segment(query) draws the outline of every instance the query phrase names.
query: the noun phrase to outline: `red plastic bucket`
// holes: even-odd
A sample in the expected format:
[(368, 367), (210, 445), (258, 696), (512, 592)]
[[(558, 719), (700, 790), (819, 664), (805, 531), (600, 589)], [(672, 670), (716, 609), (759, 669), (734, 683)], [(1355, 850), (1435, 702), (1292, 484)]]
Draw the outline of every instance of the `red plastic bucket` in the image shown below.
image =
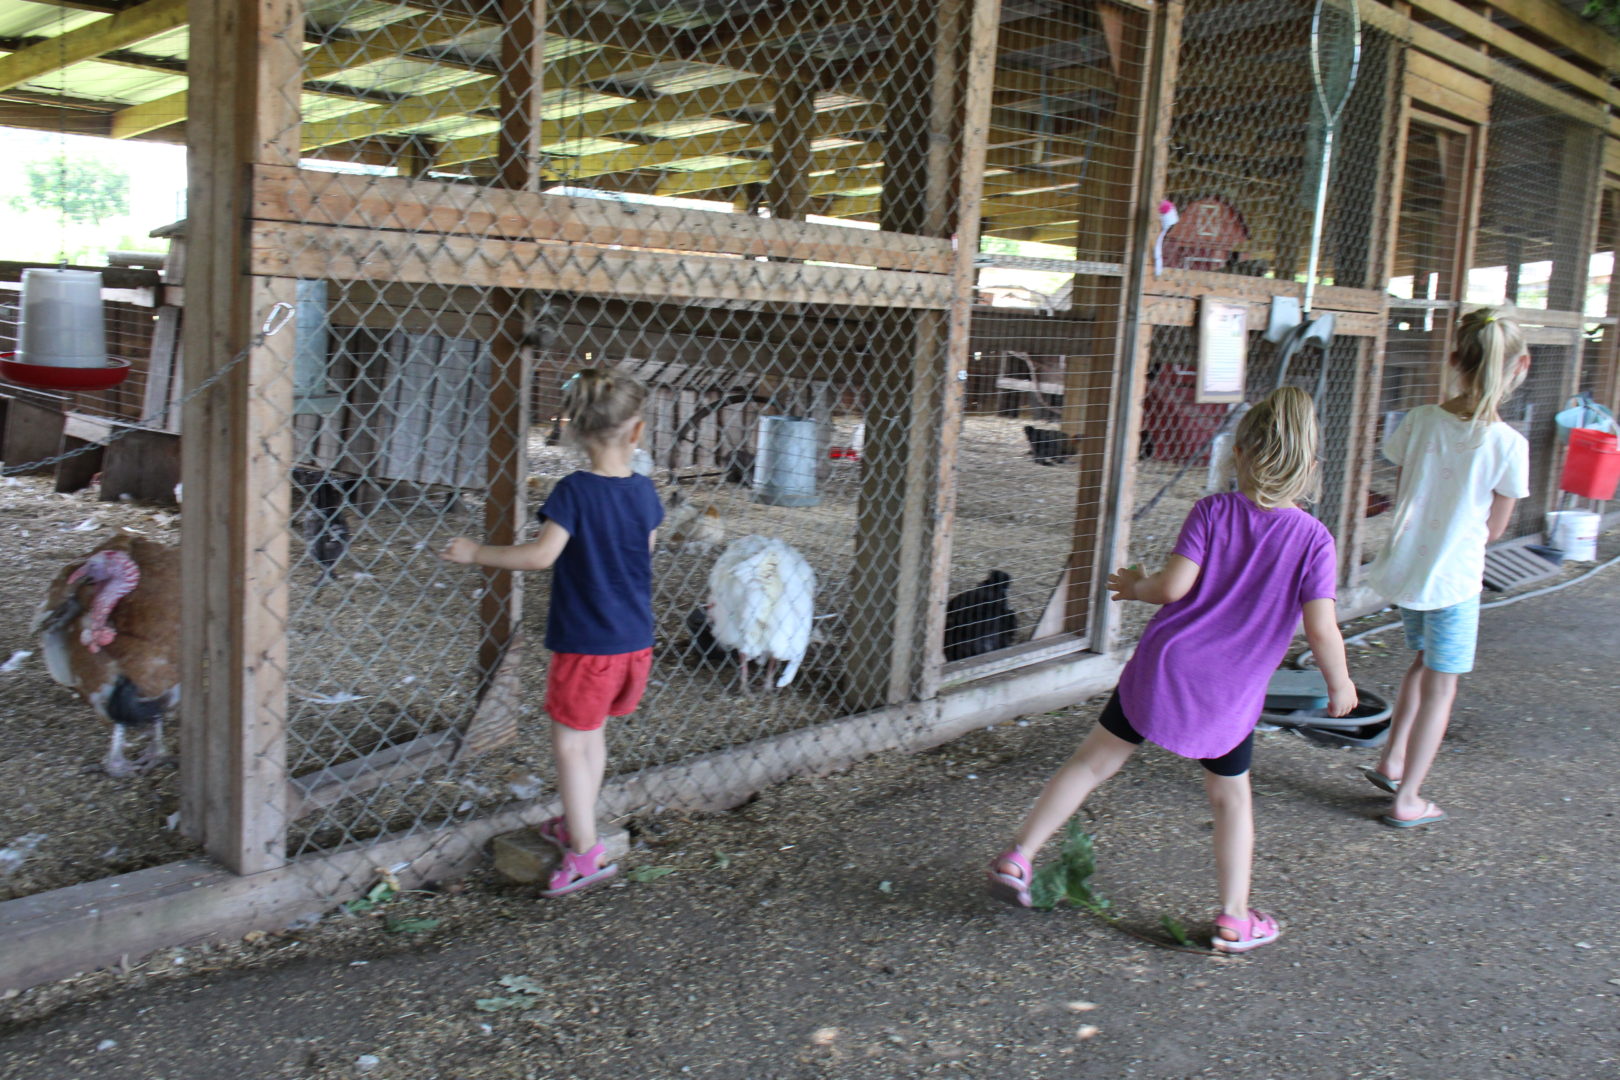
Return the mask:
[(1577, 428), (1571, 431), (1569, 448), (1560, 481), (1560, 488), (1565, 492), (1602, 501), (1614, 498), (1620, 479), (1620, 447), (1614, 434), (1588, 429)]

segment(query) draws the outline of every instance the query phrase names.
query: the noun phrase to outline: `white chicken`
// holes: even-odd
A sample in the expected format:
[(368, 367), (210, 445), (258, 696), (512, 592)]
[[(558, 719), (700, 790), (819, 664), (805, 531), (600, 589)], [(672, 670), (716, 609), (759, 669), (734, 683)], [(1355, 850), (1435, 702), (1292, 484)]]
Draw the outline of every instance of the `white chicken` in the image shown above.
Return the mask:
[(723, 519), (717, 506), (713, 503), (701, 504), (685, 500), (677, 490), (670, 498), (668, 516), (660, 529), (672, 551), (704, 553), (720, 545), (724, 541), (725, 528)]
[(721, 554), (710, 573), (707, 612), (713, 637), (719, 646), (737, 652), (742, 686), (748, 686), (748, 662), (764, 658), (767, 681), (774, 676), (778, 661), (787, 665), (775, 685), (779, 688), (789, 685), (797, 673), (812, 635), (815, 575), (807, 561), (794, 548), (779, 539), (752, 534), (735, 541)]
[[(43, 658), (53, 680), (77, 692), (112, 728), (112, 742), (102, 766), (110, 776), (121, 777), (143, 772), (164, 761), (162, 730), (164, 717), (177, 706), (180, 698), (179, 643), (180, 549), (122, 533), (99, 545), (92, 553), (63, 567), (54, 578), (36, 615), (34, 629), (40, 633)], [(124, 755), (129, 729), (151, 728), (148, 750), (132, 763)]]

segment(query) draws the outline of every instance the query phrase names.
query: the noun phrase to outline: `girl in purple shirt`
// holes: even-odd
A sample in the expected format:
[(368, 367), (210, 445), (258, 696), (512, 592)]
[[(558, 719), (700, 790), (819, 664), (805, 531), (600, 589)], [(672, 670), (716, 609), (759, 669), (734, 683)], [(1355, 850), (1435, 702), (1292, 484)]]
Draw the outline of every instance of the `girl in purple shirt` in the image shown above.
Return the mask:
[(1335, 614), (1336, 557), (1332, 535), (1296, 503), (1318, 497), (1317, 424), (1311, 398), (1297, 387), (1281, 387), (1249, 411), (1239, 424), (1232, 454), (1240, 491), (1207, 496), (1193, 506), (1166, 567), (1147, 577), (1134, 567), (1117, 570), (1107, 583), (1115, 598), (1164, 605), (1145, 631), (1096, 727), (1048, 783), (1009, 847), (990, 866), (991, 894), (1020, 906), (1030, 906), (1031, 856), (1074, 814), (1094, 789), (1118, 770), (1144, 739), (1201, 763), (1214, 818), (1214, 840), (1221, 906), (1211, 943), (1217, 950), (1240, 953), (1275, 940), (1280, 931), (1275, 919), (1249, 907), (1254, 825), (1248, 776), (1255, 727), (1270, 677), (1283, 659), (1300, 619), (1329, 686), (1331, 715), (1345, 716), (1357, 703)]

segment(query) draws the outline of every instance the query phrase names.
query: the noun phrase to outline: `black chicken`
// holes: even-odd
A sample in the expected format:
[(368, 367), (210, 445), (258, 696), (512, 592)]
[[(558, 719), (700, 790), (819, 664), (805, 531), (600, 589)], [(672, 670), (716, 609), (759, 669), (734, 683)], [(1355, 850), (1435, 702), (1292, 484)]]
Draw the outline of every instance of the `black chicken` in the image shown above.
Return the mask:
[(1064, 435), (1061, 431), (1039, 428), (1025, 425), (1024, 432), (1036, 462), (1043, 465), (1054, 465), (1070, 461), (1077, 453), (1077, 440)]
[(353, 481), (335, 478), (332, 474), (298, 470), (307, 475), (299, 478), (311, 480), (302, 526), (307, 553), (321, 566), (321, 573), (316, 583), (318, 588), (331, 580), (333, 567), (343, 558), (351, 543), (352, 534), (345, 508), (348, 488), (352, 487)]
[(943, 653), (948, 661), (954, 661), (1009, 647), (1013, 644), (1017, 623), (1008, 601), (1010, 576), (999, 569), (992, 571), (986, 579), (974, 588), (951, 597), (947, 603)]

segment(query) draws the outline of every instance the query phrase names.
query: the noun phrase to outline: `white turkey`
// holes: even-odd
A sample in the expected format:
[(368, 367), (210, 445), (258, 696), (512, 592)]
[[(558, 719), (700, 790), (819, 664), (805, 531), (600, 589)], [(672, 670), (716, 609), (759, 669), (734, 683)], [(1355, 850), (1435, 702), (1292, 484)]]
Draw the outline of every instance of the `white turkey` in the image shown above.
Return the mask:
[(786, 687), (795, 677), (812, 636), (815, 583), (815, 574), (802, 555), (782, 540), (753, 534), (735, 541), (721, 554), (710, 573), (707, 612), (714, 641), (721, 647), (737, 653), (742, 686), (748, 686), (748, 663), (764, 659), (767, 681), (773, 677), (779, 661), (787, 664), (775, 686)]
[[(162, 729), (165, 717), (178, 705), (180, 694), (179, 653), (180, 549), (122, 533), (99, 545), (92, 553), (65, 566), (56, 574), (36, 615), (34, 628), (40, 635), (42, 655), (52, 679), (73, 690), (112, 726), (112, 739), (102, 767), (110, 776), (121, 777), (145, 771), (164, 761)], [(133, 763), (125, 758), (125, 742), (131, 729), (151, 729), (148, 750)]]

